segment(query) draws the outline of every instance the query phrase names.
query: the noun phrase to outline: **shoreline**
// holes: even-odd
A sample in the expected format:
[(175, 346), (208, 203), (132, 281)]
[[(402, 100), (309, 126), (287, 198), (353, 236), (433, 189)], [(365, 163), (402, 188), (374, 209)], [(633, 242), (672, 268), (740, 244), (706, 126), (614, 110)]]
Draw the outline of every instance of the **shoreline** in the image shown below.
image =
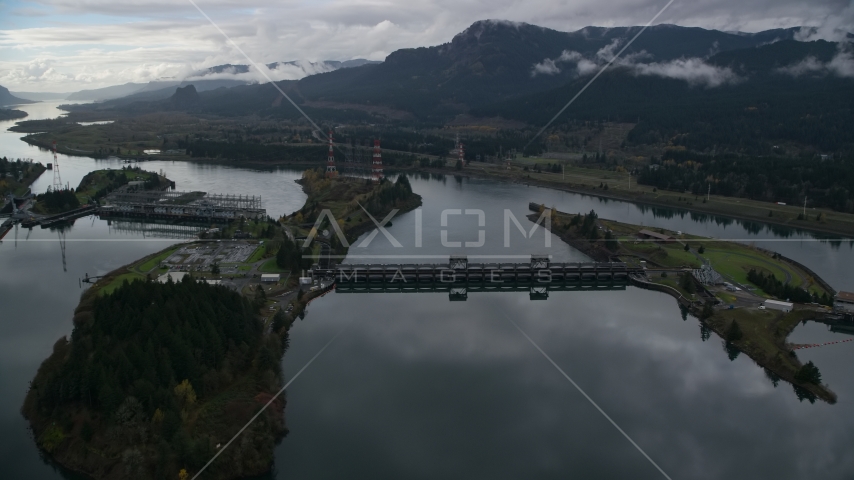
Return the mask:
[[(521, 177), (513, 177), (491, 173), (482, 170), (478, 172), (466, 171), (446, 171), (430, 169), (416, 169), (431, 173), (440, 173), (478, 178), (503, 179), (511, 183), (544, 188), (634, 204), (642, 206), (667, 208), (688, 213), (697, 213), (711, 215), (743, 221), (756, 222), (769, 225), (773, 225), (811, 233), (846, 235), (854, 235), (854, 226), (851, 230), (845, 229), (836, 229), (828, 226), (798, 225), (775, 220), (775, 217), (755, 217), (724, 212), (709, 208), (704, 208), (692, 203), (691, 208), (648, 199), (639, 199), (629, 195), (621, 195), (610, 190), (607, 194), (597, 188), (580, 185), (573, 185)], [(752, 200), (735, 197), (721, 197), (752, 202)], [(769, 204), (770, 208), (777, 206)], [(702, 203), (698, 205), (710, 205)]]
[[(742, 306), (734, 309), (714, 309), (707, 311), (708, 307), (699, 293), (714, 295), (690, 276), (690, 282), (698, 286), (698, 296), (692, 300), (686, 297), (679, 289), (643, 278), (629, 276), (630, 283), (636, 287), (662, 292), (674, 298), (681, 308), (685, 308), (704, 326), (717, 334), (727, 348), (733, 348), (751, 358), (756, 364), (791, 384), (796, 390), (801, 389), (809, 393), (802, 393), (808, 400), (813, 401), (818, 398), (830, 404), (837, 403), (837, 395), (825, 385), (796, 381), (797, 372), (803, 365), (789, 346), (788, 337), (802, 321), (816, 318), (821, 312), (798, 304), (791, 312), (785, 313)], [(610, 261), (625, 249), (619, 246), (614, 252), (605, 247), (604, 242), (592, 241), (572, 233), (571, 226), (562, 232), (556, 230), (557, 219), (553, 218), (548, 230), (559, 237), (564, 243), (597, 261)], [(737, 326), (748, 333), (736, 338), (729, 339), (733, 323), (737, 323), (739, 319), (743, 322)], [(678, 275), (691, 275), (690, 271), (682, 267), (663, 267), (662, 271), (669, 271)], [(761, 316), (761, 328), (754, 328), (755, 321), (754, 316)], [(527, 216), (529, 221), (536, 222), (539, 214), (533, 213)], [(828, 284), (819, 277), (815, 276), (817, 283), (828, 288)], [(789, 259), (780, 260), (796, 264), (808, 272), (812, 271)], [(558, 212), (558, 216), (573, 216), (562, 212)]]
[[(854, 236), (854, 222), (849, 226), (836, 227), (838, 222), (815, 225), (813, 222), (789, 219), (784, 221), (772, 216), (747, 215), (712, 207), (716, 199), (732, 199), (737, 203), (744, 202), (744, 207), (759, 209), (781, 209), (780, 205), (767, 203), (739, 197), (713, 197), (711, 203), (693, 203), (688, 207), (650, 198), (645, 194), (631, 194), (615, 188), (605, 192), (594, 186), (549, 181), (526, 176), (515, 166), (510, 174), (495, 172), (479, 165), (466, 167), (462, 170), (423, 168), (419, 166), (389, 166), (385, 169), (390, 173), (403, 172), (413, 172), (450, 175), (477, 178), (495, 179), (511, 183), (544, 188), (635, 204), (641, 206), (667, 208), (682, 212), (703, 214), (788, 228), (803, 232), (830, 235), (847, 235)], [(178, 156), (162, 156), (149, 157), (106, 155), (98, 155), (93, 152), (71, 151), (67, 152), (61, 149), (60, 153), (72, 156), (85, 157), (101, 160), (112, 157), (121, 160), (135, 160), (129, 163), (143, 163), (147, 161), (177, 161), (230, 166), (240, 168), (275, 168), (279, 167), (310, 168), (322, 166), (322, 161), (313, 162), (280, 160), (276, 161), (237, 161), (225, 159)], [(50, 149), (32, 137), (38, 133), (31, 133), (20, 139), (36, 147)], [(829, 213), (837, 215), (849, 215), (845, 213), (822, 209), (822, 213)], [(412, 153), (393, 150), (387, 152), (397, 155), (409, 155)], [(797, 208), (793, 206), (784, 206), (788, 209)], [(796, 224), (792, 222), (805, 222)], [(603, 170), (603, 174), (609, 173)]]

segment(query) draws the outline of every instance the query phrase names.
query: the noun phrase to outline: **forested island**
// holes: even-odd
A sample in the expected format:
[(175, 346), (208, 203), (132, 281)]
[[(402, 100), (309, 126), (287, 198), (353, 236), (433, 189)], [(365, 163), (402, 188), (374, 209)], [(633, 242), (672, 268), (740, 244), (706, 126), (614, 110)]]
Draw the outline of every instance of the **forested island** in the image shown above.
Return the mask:
[[(408, 177), (404, 174), (398, 175), (395, 181), (384, 178), (377, 183), (370, 179), (343, 176), (327, 177), (323, 168), (305, 170), (299, 182), (308, 196), (303, 208), (284, 218), (286, 226), (293, 227), (300, 236), (308, 234), (314, 227), (319, 231), (331, 229), (328, 241), (333, 251), (344, 256), (348, 250), (340, 241), (334, 230), (339, 228), (349, 243), (355, 241), (360, 235), (376, 227), (366, 212), (379, 221), (394, 209), (402, 213), (412, 210), (421, 205), (421, 196), (413, 192)], [(323, 210), (328, 210), (338, 225), (332, 226), (330, 217), (324, 216), (317, 228), (315, 225)]]
[(0, 121), (7, 120), (11, 120), (15, 119), (24, 118), (29, 115), (25, 112), (20, 110), (12, 109), (0, 108)]
[[(281, 358), (289, 343), (286, 329), (266, 335), (258, 314), (260, 304), (226, 288), (206, 284), (187, 276), (180, 283), (144, 281), (127, 282), (105, 295), (96, 288), (86, 291), (74, 314), (72, 335), (56, 342), (51, 356), (41, 365), (27, 395), (22, 411), (31, 424), (37, 444), (61, 465), (99, 479), (140, 478), (179, 478), (180, 472), (197, 471), (282, 387)], [(272, 464), (274, 443), (287, 432), (284, 422), (284, 399), (280, 397), (206, 470), (207, 478), (230, 479), (265, 473)]]

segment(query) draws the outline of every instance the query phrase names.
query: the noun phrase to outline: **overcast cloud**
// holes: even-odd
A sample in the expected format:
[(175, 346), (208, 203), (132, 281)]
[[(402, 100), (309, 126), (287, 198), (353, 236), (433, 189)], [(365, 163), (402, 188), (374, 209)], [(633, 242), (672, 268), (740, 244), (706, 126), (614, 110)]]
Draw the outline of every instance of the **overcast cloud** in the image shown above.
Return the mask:
[[(24, 3), (14, 0), (0, 4), (0, 84), (14, 90), (39, 91), (68, 91), (164, 78), (184, 78), (204, 68), (225, 63), (242, 64), (248, 63), (187, 1), (37, 0)], [(391, 0), (320, 1), (286, 0), (199, 0), (199, 4), (255, 61), (264, 63), (294, 60), (322, 61), (361, 58), (380, 60), (399, 48), (444, 44), (475, 21), (488, 18), (525, 22), (565, 31), (573, 31), (588, 25), (613, 26), (645, 24), (665, 2), (649, 0), (569, 0), (548, 1), (492, 0), (399, 2)], [(725, 30), (756, 31), (777, 27), (808, 26), (800, 35), (805, 41), (820, 38), (834, 39), (854, 23), (852, 1), (826, 0), (811, 2), (788, 0), (690, 2), (678, 0), (660, 17), (658, 22)], [(643, 64), (640, 58), (634, 63), (648, 65), (636, 73), (676, 76), (688, 81), (711, 78), (707, 72), (697, 77), (703, 66), (687, 59), (683, 64)], [(580, 70), (595, 68), (600, 59), (580, 59), (574, 67)], [(297, 68), (277, 72), (284, 78), (306, 74)], [(542, 73), (551, 68), (560, 68), (559, 62), (553, 65), (541, 64)], [(843, 61), (833, 68), (843, 72), (849, 65)]]

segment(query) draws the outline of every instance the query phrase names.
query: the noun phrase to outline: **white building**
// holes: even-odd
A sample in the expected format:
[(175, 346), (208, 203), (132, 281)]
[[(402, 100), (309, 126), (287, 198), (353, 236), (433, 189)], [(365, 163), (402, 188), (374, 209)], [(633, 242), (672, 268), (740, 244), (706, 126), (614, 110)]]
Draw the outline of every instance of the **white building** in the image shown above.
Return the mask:
[(160, 275), (157, 280), (160, 283), (167, 283), (171, 277), (172, 282), (176, 283), (180, 283), (183, 279), (188, 273), (186, 272), (167, 272), (167, 273)]
[(768, 309), (777, 310), (785, 312), (790, 312), (793, 308), (793, 303), (774, 300), (765, 300), (763, 304), (767, 310)]
[[(186, 272), (167, 272), (167, 273), (160, 275), (157, 279), (158, 282), (163, 284), (168, 283), (170, 277), (173, 283), (179, 283), (190, 273)], [(197, 279), (200, 281), (204, 281), (210, 285), (217, 285), (221, 284), (221, 280), (207, 279)]]
[(280, 278), (280, 274), (262, 274), (261, 277), (261, 281), (264, 283), (274, 283), (278, 282)]

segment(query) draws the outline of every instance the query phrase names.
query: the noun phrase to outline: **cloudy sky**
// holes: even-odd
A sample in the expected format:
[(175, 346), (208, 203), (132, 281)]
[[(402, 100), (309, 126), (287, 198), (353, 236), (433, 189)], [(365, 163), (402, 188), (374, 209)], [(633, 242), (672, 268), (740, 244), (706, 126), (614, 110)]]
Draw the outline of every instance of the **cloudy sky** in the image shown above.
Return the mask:
[[(0, 0), (0, 84), (14, 91), (67, 92), (131, 82), (173, 78), (180, 79), (201, 68), (227, 63), (247, 64), (243, 56), (186, 0)], [(356, 58), (379, 60), (398, 48), (437, 45), (451, 40), (454, 35), (479, 19), (501, 19), (531, 23), (569, 32), (588, 25), (619, 26), (645, 24), (667, 0), (406, 0), (195, 0), (202, 9), (257, 63), (294, 60), (346, 60)], [(835, 29), (854, 30), (854, 0), (754, 0), (749, 2), (730, 0), (706, 2), (678, 0), (655, 22), (752, 32), (778, 27), (818, 26), (830, 36)]]

